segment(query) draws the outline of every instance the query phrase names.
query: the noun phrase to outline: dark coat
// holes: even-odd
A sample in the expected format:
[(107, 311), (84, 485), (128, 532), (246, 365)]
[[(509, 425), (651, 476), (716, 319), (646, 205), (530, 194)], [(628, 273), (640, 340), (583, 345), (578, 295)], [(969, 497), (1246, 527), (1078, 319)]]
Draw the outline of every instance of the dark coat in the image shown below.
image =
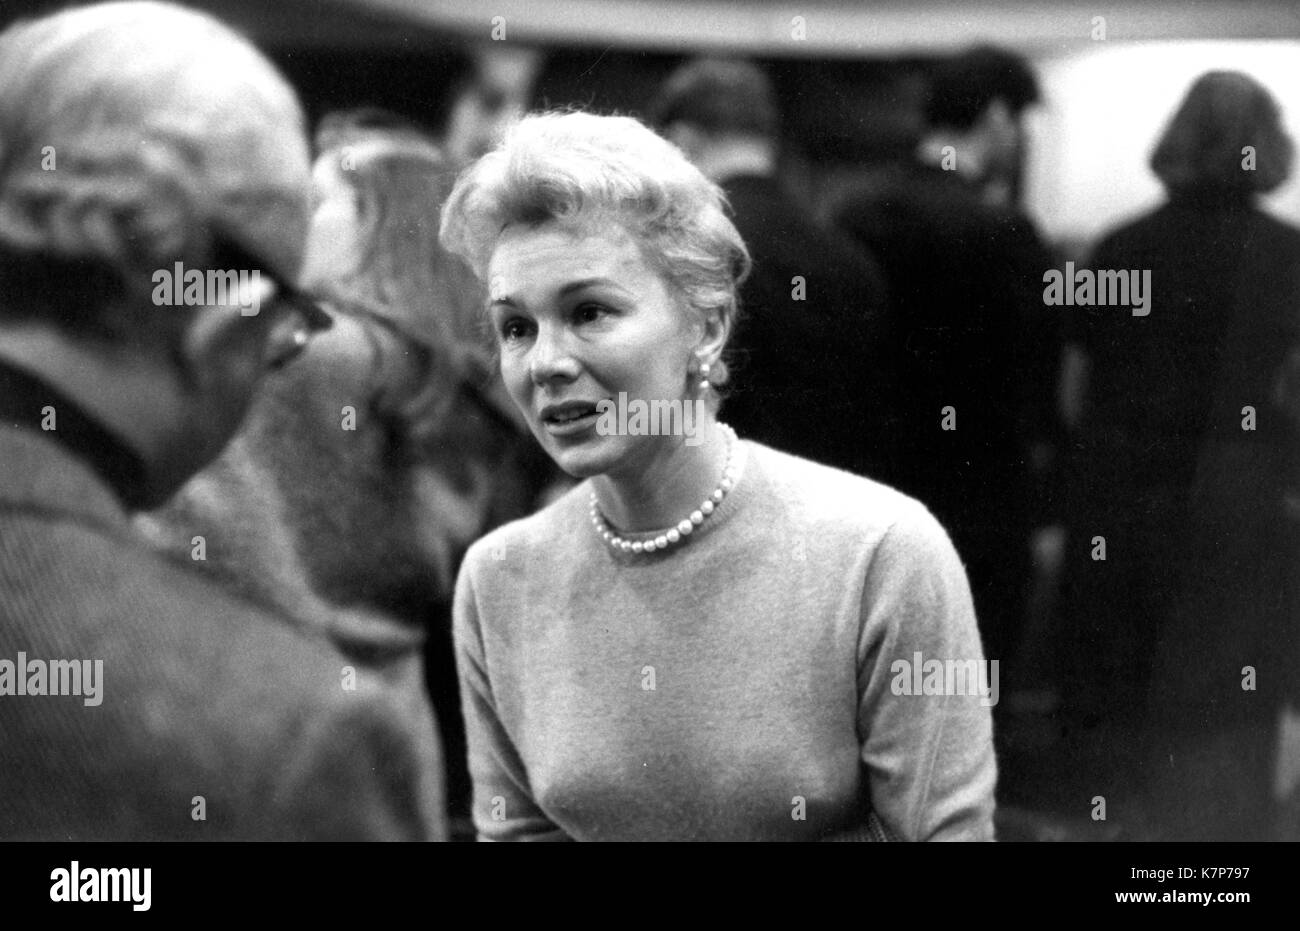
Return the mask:
[[(1181, 196), (1114, 232), (1100, 244), (1091, 263), (1094, 267), (1151, 269), (1153, 297), (1149, 316), (1137, 319), (1108, 307), (1082, 316), (1082, 340), (1092, 361), (1090, 402), (1074, 457), (1076, 506), (1064, 629), (1070, 632), (1077, 687), (1083, 708), (1110, 718), (1143, 712), (1148, 788), (1162, 837), (1174, 840), (1234, 840), (1272, 837), (1274, 818), (1270, 808), (1278, 706), (1297, 699), (1300, 565), (1300, 379), (1300, 230), (1267, 216), (1239, 197), (1203, 193)], [(1107, 537), (1107, 561), (1092, 562), (1084, 548), (1094, 534)]]
[[(888, 399), (892, 409), (884, 427), (886, 480), (919, 497), (952, 526), (995, 522), (1022, 526), (1029, 439), (1048, 434), (1058, 347), (1042, 298), (1042, 277), (1053, 261), (1026, 217), (1013, 211), (984, 205), (975, 189), (951, 172), (917, 166), (898, 166), (886, 172), (874, 189), (846, 198), (834, 211), (836, 223), (872, 251), (885, 271), (891, 298), (887, 342), (897, 370), (897, 382)], [(942, 408), (955, 407), (956, 431), (940, 430)]]
[[(102, 705), (88, 708), (81, 697), (0, 696), (0, 840), (438, 839), (446, 830), (433, 720), (408, 706), (376, 677), (358, 668), (354, 691), (344, 687), (348, 661), (318, 632), (302, 630), (239, 599), (194, 571), (156, 554), (137, 537), (120, 502), (86, 461), (38, 429), (3, 423), (0, 437), (0, 658), (103, 660)], [(193, 818), (201, 795), (206, 819)]]
[[(721, 416), (742, 436), (815, 461), (863, 474), (869, 468), (874, 437), (869, 420), (877, 404), (872, 380), (878, 376), (878, 333), (886, 300), (882, 278), (872, 259), (844, 237), (816, 223), (811, 212), (773, 178), (748, 175), (735, 177), (723, 183), (734, 222), (751, 253), (754, 271), (740, 289), (741, 317), (730, 344), (733, 384)], [(803, 278), (803, 294), (799, 297), (795, 277)]]
[[(1042, 305), (1042, 278), (1053, 262), (1028, 219), (1014, 211), (983, 204), (976, 189), (952, 172), (915, 165), (899, 165), (883, 170), (873, 185), (846, 197), (833, 209), (834, 221), (878, 258), (889, 287), (890, 309), (884, 341), (892, 382), (881, 397), (874, 476), (925, 502), (949, 531), (969, 571), (988, 651), (997, 656), (1010, 645), (1029, 575), (1028, 534), (1043, 512), (1030, 462), (1034, 443), (1052, 441), (1056, 428), (1053, 403), (1060, 350), (1055, 315)], [(952, 408), (954, 430), (944, 430), (945, 408)]]
[[(1298, 483), (1296, 411), (1288, 412), (1283, 387), (1285, 361), (1300, 348), (1300, 230), (1269, 217), (1239, 198), (1204, 195), (1177, 199), (1111, 233), (1099, 246), (1090, 264), (1097, 268), (1151, 269), (1153, 294), (1150, 316), (1137, 318), (1111, 307), (1080, 315), (1080, 338), (1091, 360), (1090, 399), (1074, 457), (1074, 536), (1083, 547), (1094, 534), (1107, 536), (1107, 563), (1097, 564), (1076, 548), (1067, 595), (1092, 676), (1115, 694), (1150, 688), (1152, 710), (1164, 725), (1206, 730), (1250, 721), (1270, 729), (1278, 700), (1294, 690), (1296, 661), (1295, 585), (1300, 581), (1295, 516), (1288, 513), (1287, 496)], [(1257, 690), (1242, 690), (1244, 666), (1256, 668)]]

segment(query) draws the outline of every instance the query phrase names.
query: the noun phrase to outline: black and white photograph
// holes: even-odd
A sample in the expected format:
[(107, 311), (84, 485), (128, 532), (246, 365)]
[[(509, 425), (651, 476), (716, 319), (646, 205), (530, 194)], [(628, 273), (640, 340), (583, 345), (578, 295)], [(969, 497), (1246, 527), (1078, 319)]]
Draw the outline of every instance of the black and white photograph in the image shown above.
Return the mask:
[[(1119, 845), (1130, 858), (1087, 886), (1100, 902), (1246, 905), (1253, 844), (1300, 841), (1300, 5), (1288, 2), (1015, 0), (3, 0), (0, 5), (0, 847), (15, 861), (44, 841), (59, 867), (25, 897), (145, 913), (160, 885), (149, 869), (210, 841), (995, 842), (1043, 852), (1081, 843)], [(462, 847), (439, 847), (438, 863), (492, 863)], [(114, 863), (111, 844), (165, 841)]]

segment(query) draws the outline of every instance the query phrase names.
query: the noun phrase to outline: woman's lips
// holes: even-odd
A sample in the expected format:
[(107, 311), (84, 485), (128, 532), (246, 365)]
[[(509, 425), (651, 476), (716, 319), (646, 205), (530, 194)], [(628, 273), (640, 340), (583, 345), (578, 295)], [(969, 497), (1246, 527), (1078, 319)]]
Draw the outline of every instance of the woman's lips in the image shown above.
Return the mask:
[(574, 406), (543, 413), (542, 424), (551, 437), (571, 437), (585, 432), (595, 425), (599, 415), (595, 407), (587, 403), (580, 406)]
[(542, 417), (542, 424), (549, 435), (557, 437), (565, 437), (574, 436), (585, 432), (595, 426), (599, 414), (593, 409), (588, 412), (577, 416), (567, 415), (563, 417)]

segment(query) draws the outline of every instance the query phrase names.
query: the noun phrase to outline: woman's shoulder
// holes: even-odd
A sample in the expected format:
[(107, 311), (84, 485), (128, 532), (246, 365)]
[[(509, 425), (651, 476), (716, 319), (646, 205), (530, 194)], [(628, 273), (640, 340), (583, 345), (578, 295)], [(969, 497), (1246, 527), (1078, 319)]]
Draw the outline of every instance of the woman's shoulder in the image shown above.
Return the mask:
[(750, 441), (754, 464), (761, 470), (763, 479), (772, 486), (768, 491), (773, 500), (783, 502), (791, 518), (806, 526), (810, 532), (843, 536), (858, 541), (882, 538), (888, 532), (892, 536), (949, 545), (947, 533), (922, 502), (890, 486), (866, 476), (848, 472)]
[[(530, 515), (508, 522), (482, 536), (469, 547), (464, 562), (466, 566), (476, 566), (487, 560), (502, 562), (508, 553), (528, 550), (550, 540), (549, 548), (553, 548), (556, 542), (570, 536), (571, 527), (586, 524), (591, 483), (585, 481), (579, 483)], [(580, 519), (582, 524), (574, 523)]]
[[(959, 606), (970, 601), (964, 565), (947, 531), (921, 501), (878, 481), (754, 444), (752, 461), (759, 466), (770, 513), (763, 515), (764, 525), (754, 532), (797, 539), (807, 561), (825, 568), (824, 577), (842, 586), (851, 578), (863, 579), (862, 598), (874, 604), (919, 603)], [(938, 614), (923, 623), (938, 622)]]

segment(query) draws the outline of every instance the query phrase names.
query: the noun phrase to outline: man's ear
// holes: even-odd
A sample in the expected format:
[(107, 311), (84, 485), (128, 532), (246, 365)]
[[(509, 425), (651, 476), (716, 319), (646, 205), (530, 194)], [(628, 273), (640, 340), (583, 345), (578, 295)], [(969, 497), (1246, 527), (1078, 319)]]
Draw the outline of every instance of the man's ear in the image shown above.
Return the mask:
[(271, 296), (275, 286), (261, 278), (254, 286), (262, 292), (257, 295), (259, 312), (253, 315), (244, 314), (238, 306), (205, 306), (174, 309), (188, 317), (179, 339), (178, 360), (187, 384), (198, 386), (231, 378), (255, 381), (265, 372), (270, 327), (277, 318)]
[(237, 312), (231, 314), (223, 308), (206, 306), (187, 309), (190, 316), (188, 324), (181, 334), (176, 358), (186, 385), (198, 388), (207, 384), (232, 364), (243, 370), (242, 358), (256, 361), (259, 354), (252, 351), (249, 341), (253, 328), (247, 318), (240, 320)]
[(356, 241), (361, 244), (361, 254), (357, 258), (357, 262), (365, 262), (381, 219), (375, 198), (365, 196), (362, 191), (349, 185), (355, 210), (356, 222)]

